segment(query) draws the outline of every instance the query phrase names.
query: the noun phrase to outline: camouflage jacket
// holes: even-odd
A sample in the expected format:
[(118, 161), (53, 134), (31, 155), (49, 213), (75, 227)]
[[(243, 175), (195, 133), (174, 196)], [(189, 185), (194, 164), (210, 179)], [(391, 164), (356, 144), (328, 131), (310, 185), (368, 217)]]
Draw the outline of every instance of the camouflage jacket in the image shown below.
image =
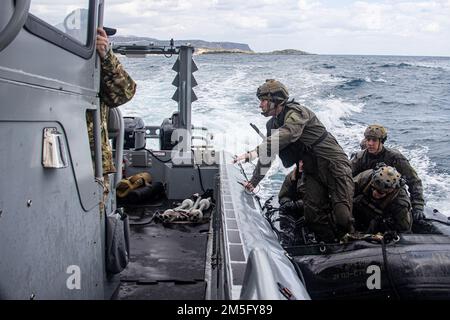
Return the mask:
[[(306, 174), (317, 174), (319, 162), (327, 167), (330, 163), (333, 167), (332, 171), (337, 174), (345, 174), (352, 169), (347, 156), (335, 138), (327, 131), (325, 127), (312, 111), (305, 107), (293, 101), (289, 101), (285, 106), (282, 112), (277, 116), (271, 118), (267, 123), (267, 138), (256, 149), (259, 159), (250, 182), (255, 186), (263, 179), (266, 172), (276, 154), (278, 154), (285, 167), (289, 167), (297, 163), (300, 159), (303, 160), (303, 169)], [(271, 150), (276, 143), (278, 146)]]
[[(115, 108), (131, 100), (135, 93), (136, 89), (136, 84), (124, 69), (119, 60), (110, 49), (101, 63), (101, 75), (100, 90), (99, 94), (100, 100), (102, 152), (103, 175), (117, 171), (115, 170), (111, 147), (108, 138), (108, 130), (107, 126), (108, 122), (109, 108)], [(90, 145), (92, 150), (94, 150), (93, 127), (93, 112), (88, 112), (87, 117), (87, 121)]]
[(288, 201), (301, 201), (304, 197), (305, 192), (304, 185), (302, 177), (304, 176), (300, 172), (300, 178), (296, 180), (295, 174), (296, 168), (286, 176), (278, 195), (280, 205)]
[(383, 147), (382, 151), (376, 155), (370, 154), (367, 150), (359, 151), (352, 160), (352, 172), (354, 176), (368, 169), (374, 169), (377, 163), (382, 162), (389, 166), (395, 167), (406, 181), (410, 195), (412, 207), (423, 210), (424, 205), (423, 188), (422, 183), (416, 172), (412, 167), (407, 159), (397, 150), (389, 148)]
[(408, 232), (411, 230), (412, 222), (411, 203), (405, 186), (401, 187), (392, 193), (387, 195), (385, 198), (379, 200), (372, 198), (372, 189), (370, 185), (372, 177), (373, 170), (371, 169), (363, 172), (354, 177), (355, 188), (353, 212), (356, 227), (360, 231), (372, 233), (383, 232), (390, 230), (400, 232)]

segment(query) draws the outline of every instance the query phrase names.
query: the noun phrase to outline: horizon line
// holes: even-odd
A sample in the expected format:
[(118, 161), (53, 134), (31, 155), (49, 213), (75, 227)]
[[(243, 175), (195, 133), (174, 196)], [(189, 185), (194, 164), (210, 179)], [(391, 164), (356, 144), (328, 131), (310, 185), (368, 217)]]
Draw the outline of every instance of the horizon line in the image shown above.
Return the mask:
[[(256, 51), (252, 49), (249, 44), (244, 42), (226, 41), (214, 41), (199, 39), (182, 39), (178, 40), (172, 39), (175, 41), (200, 41), (214, 43), (229, 43), (242, 44), (246, 45), (250, 48), (250, 52), (261, 54), (269, 54), (274, 51), (293, 50), (305, 52), (308, 53), (305, 55), (317, 55), (350, 56), (384, 56), (407, 57), (422, 57), (445, 58), (450, 58), (450, 53), (446, 55), (436, 54), (428, 54), (424, 55), (418, 54), (407, 54), (385, 53), (315, 53), (303, 50), (303, 49), (286, 48), (282, 49), (276, 49), (269, 51)], [(124, 35), (119, 35), (117, 34), (111, 37), (127, 37), (146, 38), (150, 38), (159, 41), (169, 41), (171, 40), (163, 40), (155, 38), (148, 36)]]

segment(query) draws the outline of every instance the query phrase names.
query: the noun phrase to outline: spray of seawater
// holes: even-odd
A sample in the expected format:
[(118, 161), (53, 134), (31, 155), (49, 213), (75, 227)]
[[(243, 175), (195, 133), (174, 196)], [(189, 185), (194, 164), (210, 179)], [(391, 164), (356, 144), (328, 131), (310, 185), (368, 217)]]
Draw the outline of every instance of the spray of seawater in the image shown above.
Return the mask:
[[(192, 104), (192, 123), (197, 126), (207, 127), (213, 136), (216, 150), (225, 150), (233, 154), (238, 154), (254, 149), (262, 140), (248, 124), (253, 123), (264, 133), (267, 119), (260, 114), (259, 103), (255, 95), (256, 88), (268, 78), (278, 79), (288, 86), (292, 98), (314, 111), (325, 126), (336, 138), (348, 155), (358, 150), (366, 125), (379, 122), (367, 103), (371, 99), (383, 96), (386, 86), (392, 87), (396, 83), (392, 75), (402, 70), (407, 71), (424, 62), (409, 62), (401, 65), (398, 61), (379, 61), (367, 62), (368, 70), (376, 70), (371, 74), (363, 75), (349, 67), (349, 57), (289, 57), (277, 58), (261, 56), (200, 56), (195, 58), (199, 69), (194, 75), (199, 85), (194, 89), (199, 99)], [(147, 125), (158, 125), (178, 108), (176, 102), (170, 99), (176, 89), (171, 84), (175, 73), (170, 70), (175, 59), (160, 59), (138, 60), (119, 57), (138, 84), (138, 92), (133, 100), (120, 108), (125, 116), (141, 116)], [(414, 147), (398, 145), (394, 146), (402, 152), (416, 169), (423, 182), (427, 204), (445, 213), (450, 204), (450, 176), (428, 157), (428, 146), (418, 146)], [(292, 169), (283, 167), (280, 160), (276, 159), (260, 186), (259, 194), (263, 200), (277, 194), (285, 175)], [(450, 64), (446, 61), (439, 61), (434, 65), (431, 61), (425, 67), (432, 67), (439, 72), (447, 69)], [(251, 175), (254, 165), (244, 164), (247, 175)], [(157, 149), (157, 141), (147, 146)], [(355, 84), (358, 80), (357, 86), (348, 86), (349, 81)], [(328, 66), (333, 68), (323, 68), (324, 62)], [(358, 100), (358, 96), (368, 98)]]

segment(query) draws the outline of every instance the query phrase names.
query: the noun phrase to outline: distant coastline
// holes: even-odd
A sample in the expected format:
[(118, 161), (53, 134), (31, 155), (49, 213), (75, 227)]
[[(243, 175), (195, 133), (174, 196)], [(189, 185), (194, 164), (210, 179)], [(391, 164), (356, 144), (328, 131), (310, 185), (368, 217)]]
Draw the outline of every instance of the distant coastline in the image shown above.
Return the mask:
[(306, 52), (301, 50), (293, 49), (285, 49), (283, 50), (276, 50), (271, 52), (265, 53), (263, 54), (281, 55), (314, 55), (316, 54)]
[(235, 49), (221, 49), (201, 48), (196, 48), (195, 50), (195, 54), (199, 55), (210, 54), (241, 54), (264, 55), (312, 55), (314, 54), (310, 53), (300, 50), (292, 49), (277, 50), (269, 52), (258, 52), (250, 51)]
[(195, 49), (194, 54), (198, 55), (211, 54), (255, 54), (255, 52), (251, 50), (232, 49), (228, 49), (220, 48), (221, 49), (215, 48), (199, 48), (195, 47)]
[[(270, 52), (256, 52), (252, 50), (248, 44), (231, 42), (210, 42), (202, 40), (175, 40), (174, 45), (176, 46), (189, 44), (195, 48), (194, 54), (198, 55), (211, 54), (249, 54), (256, 55), (254, 54), (285, 55), (311, 55), (313, 54), (301, 50), (291, 49), (277, 50)], [(113, 36), (109, 39), (115, 44), (130, 44), (145, 45), (166, 46), (170, 46), (170, 41), (154, 39), (155, 38), (132, 36)]]

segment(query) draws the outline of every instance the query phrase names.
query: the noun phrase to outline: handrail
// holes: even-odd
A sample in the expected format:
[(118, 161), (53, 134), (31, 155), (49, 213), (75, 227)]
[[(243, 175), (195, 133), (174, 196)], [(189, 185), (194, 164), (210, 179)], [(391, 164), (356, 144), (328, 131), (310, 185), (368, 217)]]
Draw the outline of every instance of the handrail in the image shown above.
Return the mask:
[(100, 105), (97, 105), (97, 109), (93, 111), (93, 129), (94, 149), (94, 153), (95, 173), (95, 177), (100, 180), (103, 176), (102, 155), (102, 147), (101, 142), (102, 144), (101, 133), (101, 116)]
[[(233, 155), (223, 150), (220, 154), (220, 212), (222, 232), (221, 241), (223, 241), (223, 262), (225, 270), (225, 283), (231, 299), (266, 299), (309, 300), (310, 296), (301, 277), (292, 260), (281, 245), (270, 224), (263, 215), (257, 199), (244, 192), (244, 190), (236, 186), (242, 179), (241, 174), (236, 166), (232, 164)], [(245, 268), (245, 273), (242, 277), (242, 268)]]
[(8, 46), (17, 36), (24, 25), (27, 19), (30, 5), (30, 0), (16, 0), (16, 6), (12, 16), (3, 31), (0, 32), (0, 52)]
[(124, 127), (125, 127), (124, 123), (124, 119), (121, 112), (118, 107), (114, 109), (117, 113), (119, 120), (119, 132), (118, 136), (116, 140), (115, 151), (116, 149), (115, 160), (115, 166), (117, 171), (115, 175), (114, 185), (114, 189), (119, 182), (122, 178), (123, 155), (124, 145)]

